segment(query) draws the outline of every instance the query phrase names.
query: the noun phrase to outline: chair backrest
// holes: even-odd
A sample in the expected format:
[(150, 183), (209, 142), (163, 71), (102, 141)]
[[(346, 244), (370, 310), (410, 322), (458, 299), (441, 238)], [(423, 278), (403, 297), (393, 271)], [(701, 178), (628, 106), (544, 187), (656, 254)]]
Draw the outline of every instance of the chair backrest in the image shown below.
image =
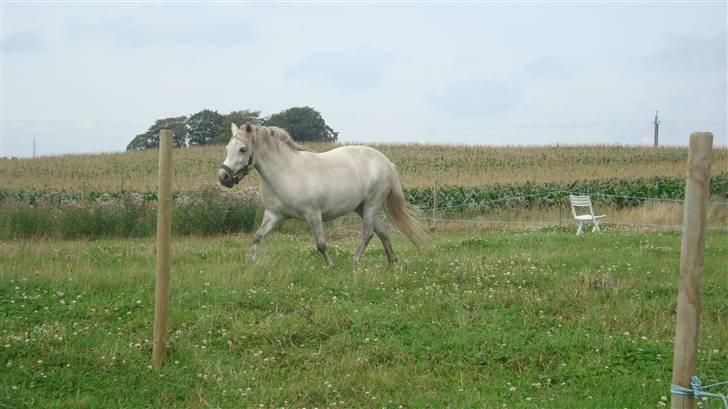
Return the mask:
[(588, 208), (590, 216), (594, 216), (592, 205), (592, 202), (589, 195), (569, 195), (570, 200), (571, 208), (573, 216), (576, 218), (577, 214), (576, 207), (584, 207)]

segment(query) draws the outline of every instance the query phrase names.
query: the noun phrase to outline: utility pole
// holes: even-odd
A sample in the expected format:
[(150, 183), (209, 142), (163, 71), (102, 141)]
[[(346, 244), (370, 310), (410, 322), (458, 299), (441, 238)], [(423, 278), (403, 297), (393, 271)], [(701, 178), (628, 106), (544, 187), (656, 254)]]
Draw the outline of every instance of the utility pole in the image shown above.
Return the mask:
[(659, 125), (660, 123), (658, 115), (658, 111), (656, 111), (656, 114), (654, 120), (654, 146), (657, 147), (658, 145), (659, 129)]

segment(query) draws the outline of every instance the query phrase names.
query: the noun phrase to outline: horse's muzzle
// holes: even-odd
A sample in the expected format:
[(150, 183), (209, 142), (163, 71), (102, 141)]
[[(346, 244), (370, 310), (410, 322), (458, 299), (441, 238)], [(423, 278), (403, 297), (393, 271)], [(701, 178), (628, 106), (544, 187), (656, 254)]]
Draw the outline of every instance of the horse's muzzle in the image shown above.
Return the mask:
[(240, 182), (240, 178), (228, 167), (224, 165), (218, 170), (218, 177), (220, 184), (226, 187), (231, 188), (236, 184)]

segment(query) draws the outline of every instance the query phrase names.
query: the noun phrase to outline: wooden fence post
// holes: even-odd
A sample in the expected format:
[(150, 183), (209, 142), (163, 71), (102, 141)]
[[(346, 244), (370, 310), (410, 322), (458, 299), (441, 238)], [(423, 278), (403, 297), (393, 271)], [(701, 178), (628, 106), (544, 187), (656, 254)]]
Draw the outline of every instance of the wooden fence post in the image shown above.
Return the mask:
[(172, 164), (172, 132), (168, 130), (160, 131), (159, 151), (158, 182), (157, 246), (155, 298), (154, 325), (154, 332), (152, 358), (152, 364), (155, 369), (160, 367), (166, 350), (169, 296), (171, 217), (171, 211), (172, 205), (171, 200)]
[(434, 231), (435, 227), (435, 221), (437, 213), (436, 214), (437, 202), (437, 183), (436, 181), (433, 185), (432, 196), (432, 204), (430, 226), (430, 231)]
[[(691, 134), (688, 155), (688, 168), (683, 215), (683, 231), (680, 262), (680, 274), (676, 318), (676, 332), (673, 363), (672, 384), (690, 389), (690, 378), (696, 374), (700, 308), (700, 299), (702, 283), (706, 222), (706, 207), (709, 189), (713, 134), (706, 132), (696, 132)], [(695, 405), (695, 396), (688, 395), (672, 394), (671, 409), (693, 409)]]
[(433, 202), (432, 215), (433, 223), (436, 218), (437, 214), (437, 199), (438, 187), (436, 182), (433, 186)]

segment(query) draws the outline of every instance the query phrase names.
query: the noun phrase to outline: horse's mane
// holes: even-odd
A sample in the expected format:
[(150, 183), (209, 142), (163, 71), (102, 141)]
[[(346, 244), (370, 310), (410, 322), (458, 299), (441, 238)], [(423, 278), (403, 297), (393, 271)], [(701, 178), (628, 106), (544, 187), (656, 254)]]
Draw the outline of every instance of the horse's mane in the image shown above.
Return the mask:
[(281, 145), (294, 151), (305, 151), (310, 152), (310, 150), (294, 141), (288, 133), (284, 129), (272, 126), (264, 127), (266, 126), (255, 126), (257, 136), (267, 145), (275, 144), (279, 146)]

